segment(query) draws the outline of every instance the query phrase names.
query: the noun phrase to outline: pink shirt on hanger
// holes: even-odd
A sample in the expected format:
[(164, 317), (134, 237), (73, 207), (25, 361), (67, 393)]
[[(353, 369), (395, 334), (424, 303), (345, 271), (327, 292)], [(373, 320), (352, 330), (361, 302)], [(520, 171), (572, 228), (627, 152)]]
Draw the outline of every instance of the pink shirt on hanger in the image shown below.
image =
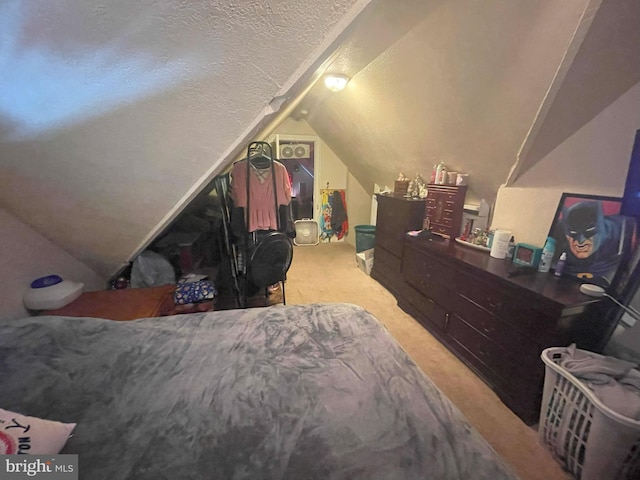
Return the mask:
[[(247, 199), (247, 189), (246, 185), (247, 171), (247, 164), (245, 159), (235, 163), (232, 170), (231, 193), (235, 206), (245, 208), (245, 213), (248, 217), (248, 232), (259, 230), (278, 230), (278, 212), (275, 201), (271, 168), (259, 171), (250, 166), (249, 190), (250, 194), (249, 211), (246, 213)], [(284, 165), (277, 161), (273, 161), (274, 170), (276, 179), (276, 187), (278, 206), (289, 204), (291, 199), (291, 186), (288, 173)]]

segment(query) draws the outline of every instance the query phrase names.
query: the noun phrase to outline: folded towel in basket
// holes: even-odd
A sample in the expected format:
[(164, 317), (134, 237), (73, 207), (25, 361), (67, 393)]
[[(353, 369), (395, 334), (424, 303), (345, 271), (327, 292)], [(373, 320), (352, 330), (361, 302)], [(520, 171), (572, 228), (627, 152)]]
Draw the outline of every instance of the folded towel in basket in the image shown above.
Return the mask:
[(638, 364), (608, 356), (598, 357), (591, 355), (587, 352), (577, 349), (574, 343), (562, 352), (562, 357), (558, 363), (573, 375), (583, 381), (593, 392), (600, 401), (609, 408), (617, 413), (636, 420), (640, 419), (640, 377), (636, 375), (628, 375)]

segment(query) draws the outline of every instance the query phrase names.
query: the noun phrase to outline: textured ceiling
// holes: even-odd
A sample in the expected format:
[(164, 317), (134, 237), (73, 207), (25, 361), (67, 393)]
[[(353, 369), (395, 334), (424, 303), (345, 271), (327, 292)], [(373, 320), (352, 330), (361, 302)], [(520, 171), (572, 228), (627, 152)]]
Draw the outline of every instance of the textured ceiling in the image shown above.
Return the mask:
[(297, 76), (321, 59), (327, 47), (367, 2), (352, 0), (270, 0), (214, 2), (209, 1), (145, 0), (136, 2), (91, 0), (35, 1), (6, 0), (0, 4), (0, 205), (103, 275), (110, 275), (163, 225), (198, 185), (225, 160), (228, 149), (244, 138), (271, 109), (269, 102), (291, 90)]

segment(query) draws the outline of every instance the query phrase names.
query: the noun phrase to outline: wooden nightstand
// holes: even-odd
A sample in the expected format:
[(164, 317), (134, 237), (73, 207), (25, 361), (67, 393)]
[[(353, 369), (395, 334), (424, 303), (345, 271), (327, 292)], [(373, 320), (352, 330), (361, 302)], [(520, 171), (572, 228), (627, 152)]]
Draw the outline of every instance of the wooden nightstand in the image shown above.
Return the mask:
[(118, 290), (109, 290), (85, 292), (77, 299), (64, 307), (53, 310), (45, 310), (38, 313), (39, 316), (48, 315), (82, 317), (94, 317), (122, 321), (132, 320), (140, 318), (157, 317), (162, 316), (169, 308), (173, 307), (173, 294), (175, 290), (175, 285), (164, 285), (159, 287), (143, 288), (133, 288)]

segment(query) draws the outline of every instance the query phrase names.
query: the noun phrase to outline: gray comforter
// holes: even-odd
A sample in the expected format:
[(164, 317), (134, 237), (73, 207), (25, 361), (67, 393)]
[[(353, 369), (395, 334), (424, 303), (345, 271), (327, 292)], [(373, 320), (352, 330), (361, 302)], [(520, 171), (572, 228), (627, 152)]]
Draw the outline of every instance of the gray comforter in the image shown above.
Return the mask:
[(514, 475), (450, 402), (415, 365), (380, 323), (362, 308), (347, 304), (314, 304), (216, 312), (122, 322), (88, 318), (35, 317), (3, 322), (0, 326), (0, 407), (28, 415), (78, 424), (62, 453), (79, 453), (80, 478), (89, 480), (194, 479), (512, 479)]

